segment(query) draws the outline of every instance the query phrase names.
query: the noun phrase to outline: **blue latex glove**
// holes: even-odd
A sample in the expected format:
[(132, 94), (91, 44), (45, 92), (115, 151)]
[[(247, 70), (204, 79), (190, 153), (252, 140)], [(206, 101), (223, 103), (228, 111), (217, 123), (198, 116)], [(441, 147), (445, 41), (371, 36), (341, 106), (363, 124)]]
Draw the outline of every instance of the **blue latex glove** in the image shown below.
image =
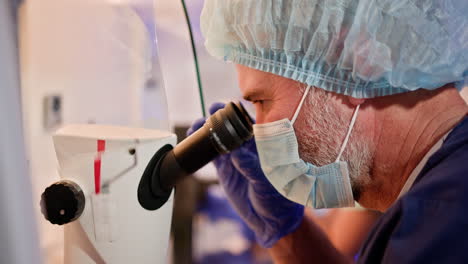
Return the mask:
[[(261, 168), (256, 148), (254, 138), (245, 143), (239, 148), (227, 154), (222, 155), (213, 161), (217, 170), (220, 181), (231, 203), (241, 217), (254, 232), (257, 242), (264, 247), (270, 247), (284, 236), (294, 231), (301, 223), (304, 213), (304, 207), (287, 199), (277, 192), (264, 175)], [(189, 130), (188, 134), (192, 133), (201, 127), (206, 120), (203, 118), (196, 121)], [(208, 111), (212, 114), (226, 105), (220, 103), (214, 103)]]

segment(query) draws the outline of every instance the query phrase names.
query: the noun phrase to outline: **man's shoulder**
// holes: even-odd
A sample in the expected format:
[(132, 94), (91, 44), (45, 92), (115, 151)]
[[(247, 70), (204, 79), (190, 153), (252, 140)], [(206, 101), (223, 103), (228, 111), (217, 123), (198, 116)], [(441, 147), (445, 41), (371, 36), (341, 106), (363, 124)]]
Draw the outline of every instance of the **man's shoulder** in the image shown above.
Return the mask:
[(468, 118), (464, 119), (449, 135), (442, 146), (430, 159), (419, 175), (418, 179), (408, 193), (399, 200), (386, 212), (375, 226), (362, 250), (360, 259), (363, 263), (378, 262), (396, 263), (443, 262), (457, 262), (463, 259), (468, 259), (468, 244), (465, 240), (468, 235), (468, 214), (465, 213), (468, 202)]
[(390, 209), (384, 215), (374, 227), (360, 253), (359, 263), (464, 263), (468, 257), (468, 244), (465, 240), (468, 236), (468, 216), (465, 212), (466, 208), (460, 204), (451, 204), (441, 200), (419, 199), (419, 197), (408, 197), (399, 201)]
[(403, 200), (403, 202), (414, 199), (421, 200), (427, 200), (451, 203), (460, 203), (466, 205), (468, 202), (468, 118), (465, 118), (448, 136), (440, 149), (432, 155), (418, 177), (417, 181)]

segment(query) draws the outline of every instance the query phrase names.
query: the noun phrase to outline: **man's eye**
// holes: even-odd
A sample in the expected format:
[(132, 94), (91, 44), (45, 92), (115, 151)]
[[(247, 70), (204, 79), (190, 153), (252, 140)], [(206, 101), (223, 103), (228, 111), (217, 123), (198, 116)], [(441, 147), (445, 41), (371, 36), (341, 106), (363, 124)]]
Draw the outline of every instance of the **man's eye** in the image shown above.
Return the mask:
[(254, 105), (259, 104), (263, 104), (263, 100), (255, 100), (252, 102)]

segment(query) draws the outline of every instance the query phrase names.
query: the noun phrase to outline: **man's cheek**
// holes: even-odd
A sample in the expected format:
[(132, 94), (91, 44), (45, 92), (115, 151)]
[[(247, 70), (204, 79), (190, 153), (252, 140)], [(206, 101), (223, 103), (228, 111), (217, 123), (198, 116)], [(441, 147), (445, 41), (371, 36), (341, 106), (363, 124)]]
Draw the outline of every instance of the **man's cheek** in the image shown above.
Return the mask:
[(310, 149), (307, 149), (310, 147), (308, 143), (309, 143), (310, 137), (307, 132), (306, 130), (305, 132), (306, 127), (303, 127), (298, 124), (296, 125), (295, 126), (295, 131), (296, 137), (298, 144), (298, 148), (301, 158), (305, 158), (303, 157), (306, 152), (310, 152)]
[(311, 144), (311, 140), (315, 140), (311, 138), (306, 134), (299, 132), (300, 133), (296, 133), (297, 137), (298, 145), (298, 149), (299, 155), (301, 159), (307, 162), (312, 162), (313, 164), (313, 159), (316, 155), (316, 150), (314, 144)]
[(306, 121), (303, 114), (299, 114), (299, 115), (294, 124), (294, 129), (297, 137), (302, 139), (303, 138), (307, 136), (307, 135), (312, 136), (315, 132), (314, 133), (314, 128), (310, 127), (310, 126)]

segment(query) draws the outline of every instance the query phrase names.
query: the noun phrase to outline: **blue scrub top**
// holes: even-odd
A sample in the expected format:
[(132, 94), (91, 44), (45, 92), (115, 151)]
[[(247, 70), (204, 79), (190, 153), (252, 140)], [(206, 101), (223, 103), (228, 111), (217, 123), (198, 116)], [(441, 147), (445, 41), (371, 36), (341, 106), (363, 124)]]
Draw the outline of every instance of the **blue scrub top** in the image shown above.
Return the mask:
[(455, 127), (445, 140), (441, 148), (431, 156), (408, 193), (399, 199), (377, 222), (363, 246), (359, 254), (358, 263), (468, 263), (468, 116), (462, 122)]

